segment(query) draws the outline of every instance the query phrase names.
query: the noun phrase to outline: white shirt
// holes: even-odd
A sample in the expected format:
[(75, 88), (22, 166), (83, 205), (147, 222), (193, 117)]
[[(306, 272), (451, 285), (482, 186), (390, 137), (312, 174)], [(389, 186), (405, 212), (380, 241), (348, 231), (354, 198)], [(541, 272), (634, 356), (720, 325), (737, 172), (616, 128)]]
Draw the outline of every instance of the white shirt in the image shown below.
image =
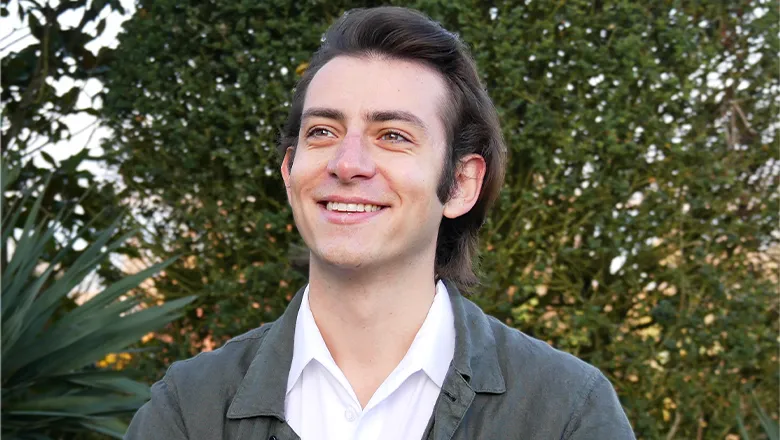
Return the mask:
[(323, 439), (368, 439), (389, 440), (421, 438), (430, 418), (454, 353), (455, 339), (454, 319), (448, 291), (440, 280), (436, 286), (436, 295), (427, 316), (404, 358), (379, 387), (363, 410), (354, 391), (332, 357), (314, 320), (309, 304), (309, 287), (306, 287), (296, 323), (293, 358), (289, 373), (285, 406), (286, 419), (290, 427), (304, 440)]

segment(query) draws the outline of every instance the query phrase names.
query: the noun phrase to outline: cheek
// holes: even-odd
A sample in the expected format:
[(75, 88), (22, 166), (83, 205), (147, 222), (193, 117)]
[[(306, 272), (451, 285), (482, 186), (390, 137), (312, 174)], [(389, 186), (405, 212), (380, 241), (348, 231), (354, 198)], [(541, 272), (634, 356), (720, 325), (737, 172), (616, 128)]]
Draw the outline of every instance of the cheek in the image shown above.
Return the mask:
[(438, 178), (438, 174), (427, 167), (407, 163), (401, 164), (396, 168), (397, 172), (393, 173), (393, 179), (398, 192), (402, 199), (406, 199), (419, 209), (428, 210), (434, 210), (442, 208), (437, 196)]
[(313, 184), (317, 177), (318, 171), (322, 168), (311, 154), (301, 154), (296, 157), (290, 172), (290, 189), (295, 192), (297, 192)]

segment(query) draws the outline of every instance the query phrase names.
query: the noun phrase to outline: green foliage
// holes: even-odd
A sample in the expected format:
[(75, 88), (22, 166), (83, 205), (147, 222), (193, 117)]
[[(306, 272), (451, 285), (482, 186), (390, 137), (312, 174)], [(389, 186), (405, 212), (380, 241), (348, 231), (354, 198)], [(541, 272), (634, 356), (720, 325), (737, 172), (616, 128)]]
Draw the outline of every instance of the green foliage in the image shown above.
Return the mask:
[[(87, 48), (88, 44), (103, 34), (105, 29), (105, 12), (124, 12), (118, 0), (44, 2), (21, 0), (14, 5), (24, 26), (2, 39), (3, 49), (14, 46), (15, 40), (30, 37), (31, 43), (4, 55), (2, 62), (1, 125), (0, 154), (6, 166), (20, 169), (18, 177), (3, 195), (9, 204), (19, 198), (22, 190), (45, 178), (50, 179), (40, 206), (45, 213), (70, 211), (71, 215), (62, 219), (61, 226), (72, 233), (79, 228), (87, 241), (94, 240), (97, 232), (110, 226), (109, 221), (119, 216), (118, 196), (112, 185), (101, 183), (85, 166), (88, 162), (98, 160), (85, 149), (59, 162), (45, 151), (60, 142), (70, 140), (72, 135), (65, 121), (79, 115), (98, 115), (99, 95), (83, 99), (87, 95), (84, 89), (88, 81), (100, 80), (106, 72), (113, 49), (103, 48), (96, 54)], [(101, 278), (111, 281), (121, 276), (111, 265), (105, 264), (96, 271)], [(72, 251), (61, 263), (67, 268), (80, 253)], [(55, 242), (50, 240), (43, 258), (54, 255)], [(67, 16), (80, 15), (78, 23), (65, 24)], [(0, 265), (5, 266), (8, 260), (6, 249), (0, 255)], [(39, 166), (31, 159), (39, 154), (45, 164)], [(57, 83), (70, 86), (67, 90), (58, 92), (55, 87)], [(8, 15), (8, 2), (3, 2), (2, 15)], [(121, 225), (119, 232), (127, 231), (129, 226)]]
[[(146, 334), (170, 322), (192, 298), (171, 301), (161, 306), (139, 309), (140, 300), (126, 296), (129, 291), (170, 264), (172, 260), (161, 263), (105, 287), (101, 292), (79, 305), (74, 304), (68, 295), (91, 272), (129, 239), (130, 233), (114, 239), (116, 226), (99, 232), (94, 239), (66, 270), (61, 264), (74, 250), (74, 245), (84, 234), (68, 237), (60, 223), (73, 212), (66, 210), (42, 216), (46, 181), (43, 188), (35, 185), (24, 191), (20, 200), (13, 204), (3, 204), (2, 242), (11, 252), (10, 260), (2, 269), (2, 436), (9, 439), (36, 438), (66, 438), (77, 433), (97, 432), (121, 439), (126, 427), (121, 418), (133, 414), (148, 398), (148, 387), (117, 371), (95, 368), (95, 363), (107, 354), (122, 351)], [(6, 169), (2, 175), (3, 195), (20, 175), (19, 169)], [(67, 242), (52, 256), (45, 257), (48, 243), (64, 238)], [(21, 218), (24, 228), (15, 228)], [(33, 200), (32, 206), (24, 202)]]
[[(613, 381), (639, 438), (721, 438), (739, 431), (733, 399), (743, 383), (758, 384), (762, 390), (777, 390), (777, 239), (771, 235), (778, 222), (776, 107), (780, 93), (775, 62), (778, 49), (778, 11), (765, 1), (633, 2), (624, 1), (508, 2), (492, 5), (468, 0), (448, 1), (422, 0), (404, 4), (422, 9), (469, 44), (501, 116), (510, 155), (506, 186), (483, 232), (482, 288), (473, 298), (497, 318), (601, 367)], [(187, 256), (170, 267), (157, 287), (168, 298), (201, 293), (185, 318), (170, 327), (157, 341), (166, 354), (137, 360), (156, 379), (170, 361), (190, 356), (277, 316), (304, 278), (292, 267), (290, 249), (298, 243), (278, 170), (280, 161), (272, 153), (296, 81), (328, 25), (346, 10), (373, 2), (292, 2), (288, 1), (182, 2), (141, 1), (137, 14), (128, 21), (111, 71), (103, 114), (117, 135), (105, 145), (124, 177), (139, 213), (155, 220), (151, 250), (162, 257), (179, 252)], [(756, 395), (773, 418), (777, 416), (776, 396), (767, 391)]]
[[(40, 135), (55, 143), (68, 135), (68, 129), (63, 121), (63, 117), (81, 112), (96, 114), (95, 108), (77, 108), (76, 105), (84, 84), (76, 84), (65, 93), (58, 94), (52, 82), (65, 78), (80, 80), (98, 78), (106, 72), (106, 65), (111, 60), (112, 49), (105, 48), (95, 55), (85, 46), (104, 32), (106, 24), (105, 17), (99, 20), (94, 31), (87, 31), (105, 9), (124, 12), (118, 0), (100, 0), (96, 1), (76, 0), (50, 3), (27, 0), (20, 0), (17, 5), (19, 17), (25, 23), (35, 42), (2, 58), (2, 69), (3, 135), (0, 144), (0, 150), (4, 153), (11, 149), (23, 154)], [(82, 17), (76, 25), (64, 27), (61, 21), (62, 15), (82, 11)]]

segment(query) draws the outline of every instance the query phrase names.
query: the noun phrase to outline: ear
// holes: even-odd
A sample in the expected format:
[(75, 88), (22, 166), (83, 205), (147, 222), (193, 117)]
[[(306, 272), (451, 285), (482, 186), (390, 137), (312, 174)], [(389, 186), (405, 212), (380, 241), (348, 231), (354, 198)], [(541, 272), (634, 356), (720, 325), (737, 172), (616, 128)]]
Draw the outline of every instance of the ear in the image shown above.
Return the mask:
[(481, 155), (475, 154), (470, 154), (461, 159), (456, 171), (455, 180), (455, 187), (451, 198), (445, 203), (444, 208), (443, 215), (448, 218), (456, 218), (469, 212), (476, 203), (480, 195), (486, 169), (486, 164), (484, 159)]
[(293, 147), (288, 147), (285, 153), (281, 166), (281, 172), (286, 190), (288, 201), (289, 204), (291, 194), (290, 193), (290, 178), (291, 162), (293, 154)]

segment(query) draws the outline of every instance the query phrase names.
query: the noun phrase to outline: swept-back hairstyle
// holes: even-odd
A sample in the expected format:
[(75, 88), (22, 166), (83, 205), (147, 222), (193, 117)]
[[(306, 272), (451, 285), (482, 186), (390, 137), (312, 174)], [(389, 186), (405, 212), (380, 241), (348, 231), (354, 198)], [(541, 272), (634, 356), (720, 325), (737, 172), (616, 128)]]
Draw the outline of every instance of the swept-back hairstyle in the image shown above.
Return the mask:
[(480, 154), (486, 161), (486, 171), (478, 200), (468, 213), (453, 219), (443, 218), (438, 232), (435, 262), (437, 276), (453, 281), (459, 288), (467, 290), (478, 283), (473, 266), (478, 247), (478, 231), (484, 222), (489, 208), (496, 200), (503, 182), (506, 160), (506, 152), (496, 111), (479, 78), (474, 61), (465, 45), (457, 37), (423, 14), (414, 10), (398, 7), (379, 7), (368, 9), (356, 9), (347, 13), (334, 23), (325, 34), (322, 45), (315, 54), (296, 88), (287, 121), (281, 134), (279, 151), (283, 156), (288, 147), (293, 147), (291, 165), (298, 142), (302, 113), (307, 90), (313, 78), (322, 67), (337, 56), (396, 59), (421, 63), (439, 73), (447, 84), (448, 95), (441, 113), (446, 131), (447, 149), (436, 196), (443, 203), (448, 201), (455, 187), (455, 176), (461, 159), (468, 154)]

